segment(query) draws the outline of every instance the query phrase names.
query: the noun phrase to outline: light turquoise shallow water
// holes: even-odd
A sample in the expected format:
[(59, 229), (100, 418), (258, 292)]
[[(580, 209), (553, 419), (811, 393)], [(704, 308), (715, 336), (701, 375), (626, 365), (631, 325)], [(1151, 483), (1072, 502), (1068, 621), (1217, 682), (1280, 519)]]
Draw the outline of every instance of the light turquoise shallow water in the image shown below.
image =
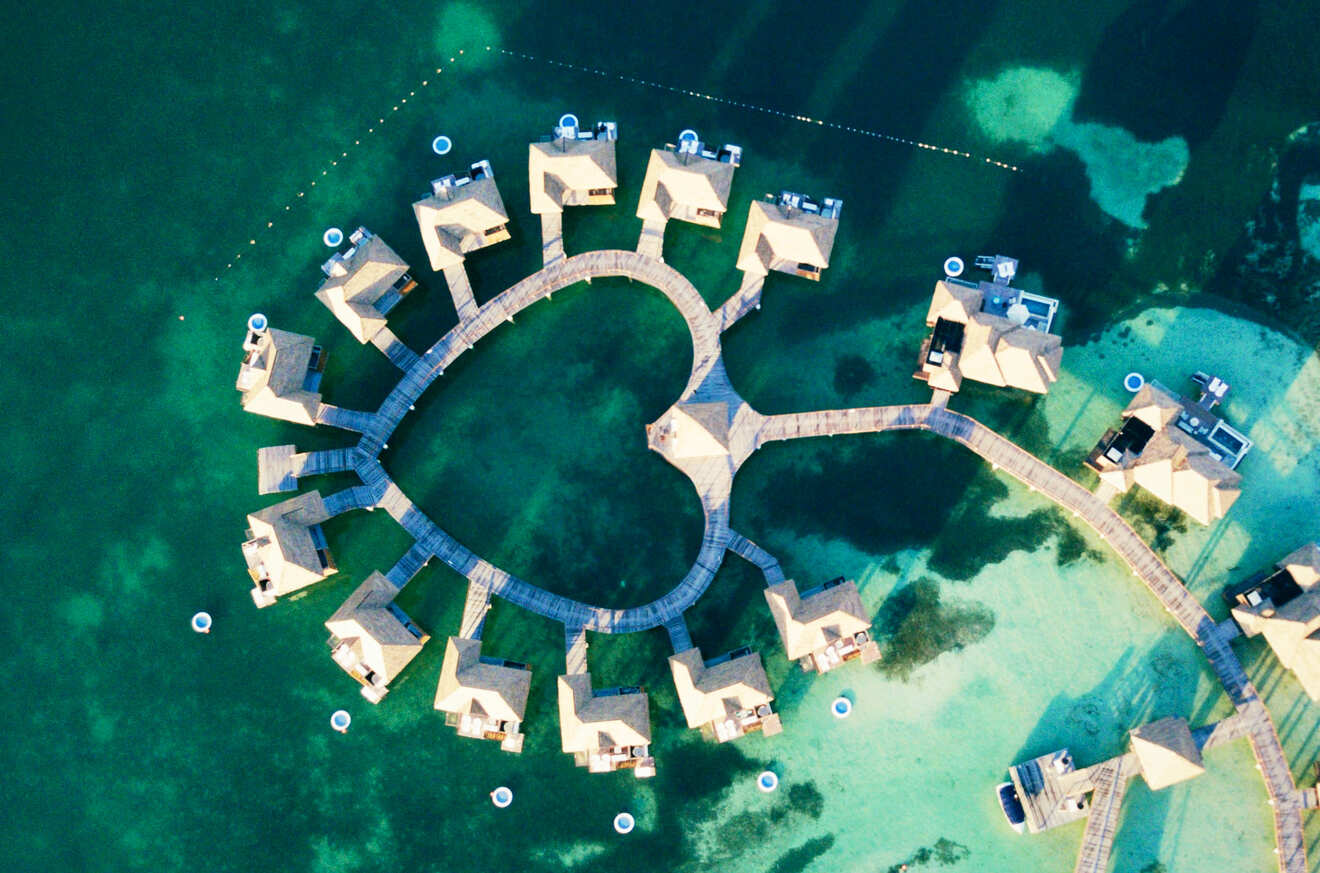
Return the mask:
[[(350, 515), (326, 526), (342, 575), (272, 609), (252, 610), (238, 551), (245, 512), (257, 509), (255, 447), (292, 442), (305, 449), (345, 444), (344, 436), (241, 415), (232, 388), (244, 318), (258, 308), (277, 326), (315, 335), (330, 348), (326, 401), (370, 409), (395, 375), (375, 349), (358, 347), (314, 299), (324, 226), (371, 226), (416, 266), (425, 262), (408, 207), (432, 177), (489, 157), (511, 214), (514, 240), (468, 261), (481, 301), (537, 267), (537, 228), (526, 208), (525, 147), (566, 110), (620, 122), (620, 206), (567, 217), (568, 251), (635, 244), (633, 208), (648, 149), (688, 127), (747, 148), (723, 230), (671, 227), (666, 255), (715, 305), (738, 286), (732, 266), (749, 201), (786, 186), (847, 201), (832, 264), (820, 285), (773, 276), (760, 310), (725, 338), (729, 375), (762, 412), (922, 400), (910, 374), (929, 288), (944, 256), (998, 250), (1021, 256), (1028, 283), (1063, 299), (1064, 377), (1043, 401), (971, 387), (954, 402), (1078, 476), (1077, 460), (1126, 402), (1117, 380), (1133, 367), (1173, 385), (1192, 369), (1214, 369), (1235, 384), (1227, 413), (1256, 440), (1243, 497), (1222, 525), (1174, 531), (1165, 557), (1218, 617), (1218, 588), (1314, 537), (1320, 367), (1308, 346), (1195, 293), (1269, 187), (1271, 151), (1318, 106), (1307, 6), (1094, 4), (1083, 11), (1037, 3), (875, 4), (811, 18), (809, 62), (783, 59), (784, 33), (809, 32), (787, 3), (751, 4), (702, 27), (678, 26), (668, 6), (617, 12), (551, 3), (176, 9), (50, 7), (13, 17), (6, 274), (11, 363), (0, 379), (11, 428), (4, 559), (13, 592), (0, 616), (14, 691), (6, 698), (8, 803), (0, 859), (16, 870), (450, 870), (852, 870), (1061, 871), (1070, 868), (1081, 826), (1023, 839), (1003, 827), (990, 792), (1008, 764), (1068, 744), (1084, 765), (1121, 752), (1127, 728), (1170, 713), (1204, 724), (1230, 711), (1196, 649), (1099, 542), (1077, 536), (1038, 499), (934, 438), (900, 435), (771, 446), (750, 461), (735, 484), (732, 521), (804, 581), (849, 574), (888, 629), (944, 653), (900, 675), (856, 668), (809, 680), (778, 656), (757, 573), (731, 558), (688, 620), (706, 653), (750, 643), (763, 652), (787, 730), (729, 747), (705, 746), (680, 723), (662, 633), (592, 638), (591, 668), (603, 682), (648, 685), (660, 771), (653, 781), (588, 776), (559, 751), (552, 678), (562, 667), (560, 627), (497, 602), (485, 630), (489, 650), (533, 665), (526, 751), (518, 758), (454, 737), (430, 707), (443, 647), (433, 643), (374, 708), (326, 656), (323, 621), (370, 570), (388, 568), (409, 542), (384, 513)], [(678, 394), (692, 353), (681, 322), (658, 294), (620, 281), (556, 294), (489, 338), (427, 394), (385, 455), (394, 476), (440, 523), (485, 555), (550, 589), (628, 606), (669, 588), (694, 556), (701, 526), (689, 484), (645, 446), (642, 428)], [(1113, 871), (1271, 869), (1269, 810), (1245, 745), (1214, 751), (1205, 777), (1161, 792), (1129, 791)], [(498, 54), (503, 46), (1002, 159), (1019, 172)], [(1256, 641), (1236, 644), (1267, 697), (1299, 780), (1320, 752), (1314, 706)], [(1190, 155), (1177, 183), (1148, 199), (1141, 232), (1111, 217), (1169, 177), (1165, 151), (1134, 176), (1102, 160), (1121, 133), (1146, 144), (1182, 137)], [(438, 639), (456, 629), (464, 590), (454, 574), (432, 566), (407, 587), (399, 603)], [(390, 321), (406, 342), (424, 348), (454, 323), (442, 280), (419, 267), (423, 284)], [(751, 779), (770, 764), (784, 779), (776, 796), (757, 794)], [(608, 825), (622, 807), (637, 814), (638, 830), (625, 842)], [(827, 702), (843, 691), (858, 702), (848, 722), (831, 719)], [(498, 783), (515, 788), (515, 806), (500, 813), (485, 796)], [(328, 713), (345, 705), (355, 718), (346, 737), (328, 730)], [(217, 618), (209, 638), (186, 629), (198, 607)], [(903, 591), (939, 592), (905, 619)], [(456, 141), (448, 161), (428, 151), (440, 131)]]

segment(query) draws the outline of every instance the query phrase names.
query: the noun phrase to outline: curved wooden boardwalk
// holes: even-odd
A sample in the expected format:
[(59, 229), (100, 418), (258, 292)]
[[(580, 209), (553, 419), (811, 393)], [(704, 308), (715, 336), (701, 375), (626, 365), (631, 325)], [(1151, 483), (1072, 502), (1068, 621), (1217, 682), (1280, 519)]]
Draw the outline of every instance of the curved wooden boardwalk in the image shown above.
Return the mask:
[[(757, 442), (758, 447), (766, 442), (804, 437), (905, 430), (925, 430), (956, 441), (1045, 496), (1087, 523), (1116, 551), (1185, 631), (1198, 643), (1237, 710), (1261, 771), (1273, 810), (1279, 869), (1285, 873), (1305, 873), (1307, 868), (1301, 816), (1302, 802), (1271, 718), (1255, 688), (1208, 613), (1142, 539), (1109, 506), (1075, 481), (968, 416), (930, 405), (906, 405), (800, 413), (765, 417)], [(1102, 865), (1107, 853), (1094, 855)]]
[[(401, 587), (434, 557), (469, 579), (468, 604), (484, 604), (493, 595), (564, 624), (568, 672), (585, 671), (585, 630), (625, 633), (664, 627), (676, 648), (691, 646), (682, 614), (706, 591), (729, 550), (759, 566), (770, 584), (784, 576), (772, 555), (729, 529), (729, 499), (736, 470), (758, 447), (775, 440), (901, 430), (925, 430), (958, 442), (1082, 519), (1113, 547), (1186, 632), (1198, 642), (1237, 710), (1235, 730), (1249, 738), (1273, 808), (1279, 868), (1283, 873), (1306, 873), (1301, 817), (1302, 801), (1269, 714), (1221, 632), (1198, 602), (1146, 544), (1108, 505), (1082, 486), (975, 420), (937, 405), (903, 405), (764, 416), (749, 407), (730, 385), (721, 357), (720, 333), (749, 309), (749, 295), (740, 295), (713, 313), (688, 280), (658, 259), (657, 234), (643, 235), (638, 252), (604, 250), (563, 258), (556, 249), (545, 267), (478, 307), (460, 276), (450, 283), (467, 292), (456, 299), (460, 322), (419, 357), (402, 347), (390, 358), (405, 372), (374, 414), (322, 405), (317, 421), (362, 434), (354, 451), (325, 457), (327, 471), (351, 463), (362, 484), (328, 496), (324, 502), (331, 515), (354, 509), (384, 508), (416, 541), (388, 574)], [(703, 507), (705, 527), (699, 553), (691, 569), (675, 588), (651, 603), (627, 609), (606, 609), (552, 594), (481, 559), (436, 525), (393, 482), (377, 459), (387, 440), (423, 393), (464, 352), (527, 307), (574, 283), (610, 276), (628, 278), (658, 289), (681, 312), (693, 344), (692, 372), (677, 405), (724, 403), (729, 411), (728, 455), (695, 458), (664, 457), (691, 477)], [(1088, 831), (1076, 870), (1103, 873), (1113, 832), (1108, 815)], [(463, 624), (467, 632), (480, 633), (475, 606)], [(1117, 771), (1110, 805), (1116, 810), (1122, 795)]]

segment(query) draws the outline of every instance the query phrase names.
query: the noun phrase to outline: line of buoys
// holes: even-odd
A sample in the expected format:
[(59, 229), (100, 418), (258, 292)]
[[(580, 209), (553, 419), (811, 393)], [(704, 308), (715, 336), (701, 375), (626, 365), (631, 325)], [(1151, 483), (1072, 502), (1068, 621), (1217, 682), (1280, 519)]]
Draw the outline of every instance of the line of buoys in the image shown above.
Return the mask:
[(852, 701), (846, 697), (841, 696), (834, 699), (831, 705), (831, 711), (835, 718), (840, 719), (845, 719), (851, 715), (853, 708)]
[(191, 623), (192, 630), (197, 633), (206, 634), (210, 632), (212, 627), (212, 618), (208, 612), (200, 611), (192, 616)]
[(332, 729), (342, 734), (347, 732), (351, 723), (351, 716), (346, 710), (337, 710), (332, 715), (330, 721)]
[(342, 244), (344, 237), (343, 231), (337, 227), (329, 227), (324, 231), (322, 239), (323, 243), (328, 247), (335, 248)]
[(500, 786), (491, 792), (490, 795), (493, 805), (501, 809), (509, 807), (513, 801), (513, 793), (511, 789), (506, 786)]
[(628, 834), (635, 828), (635, 819), (630, 813), (624, 812), (620, 812), (613, 820), (613, 826), (616, 832), (620, 834)]
[(506, 49), (499, 49), (501, 54), (533, 62), (574, 70), (608, 79), (615, 79), (686, 96), (722, 103), (744, 109), (759, 112), (802, 123), (825, 127), (962, 158), (980, 160), (989, 165), (1014, 172), (1021, 171), (1017, 166), (988, 157), (977, 156), (968, 151), (915, 140), (864, 128), (857, 127), (759, 105), (632, 76), (614, 73), (596, 68), (564, 62)]
[(769, 793), (773, 792), (778, 788), (779, 782), (779, 777), (772, 770), (765, 770), (757, 777), (757, 786), (760, 791), (764, 793)]

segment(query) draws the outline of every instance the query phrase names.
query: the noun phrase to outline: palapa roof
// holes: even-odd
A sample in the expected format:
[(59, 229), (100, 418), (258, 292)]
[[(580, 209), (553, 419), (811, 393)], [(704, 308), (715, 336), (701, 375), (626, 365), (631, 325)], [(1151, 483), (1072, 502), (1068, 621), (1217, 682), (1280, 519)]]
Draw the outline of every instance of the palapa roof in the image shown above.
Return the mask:
[(953, 364), (937, 367), (922, 364), (932, 388), (956, 391), (964, 378), (1002, 387), (1009, 387), (1043, 393), (1058, 379), (1061, 367), (1062, 353), (1061, 337), (1032, 329), (995, 314), (981, 311), (983, 292), (978, 288), (940, 279), (936, 283), (927, 315), (927, 324), (933, 327), (940, 318), (964, 325), (962, 350), (951, 358)]
[(814, 593), (805, 599), (800, 599), (795, 581), (788, 580), (766, 588), (765, 595), (789, 659), (795, 660), (811, 654), (841, 639), (869, 629), (872, 621), (862, 604), (855, 582), (849, 580)]
[(339, 267), (344, 270), (343, 275), (330, 275), (314, 294), (353, 334), (362, 343), (368, 342), (386, 325), (386, 318), (376, 308), (377, 301), (409, 270), (408, 266), (379, 236), (371, 235), (366, 237), (354, 247), (351, 257), (339, 259)]
[(773, 697), (759, 653), (751, 653), (707, 667), (704, 663), (699, 649), (693, 648), (669, 657), (669, 661), (680, 703), (689, 727), (698, 728), (707, 723), (724, 720), (736, 711), (752, 709), (771, 701)]
[(765, 201), (754, 201), (751, 206), (737, 262), (737, 269), (757, 275), (765, 275), (786, 265), (808, 264), (820, 268), (827, 268), (839, 222), (837, 218), (827, 218), (800, 210), (788, 210), (779, 204)]
[(414, 211), (433, 271), (439, 271), (462, 262), (466, 253), (485, 246), (485, 231), (507, 223), (508, 216), (494, 179), (487, 176), (460, 186), (453, 186), (413, 204)]
[(530, 686), (531, 671), (481, 661), (481, 640), (450, 636), (447, 643), (434, 705), (437, 710), (461, 714), (473, 711), (503, 721), (521, 722), (524, 718)]
[(643, 693), (597, 696), (592, 694), (590, 673), (561, 675), (558, 679), (558, 694), (560, 722), (563, 750), (568, 753), (587, 752), (617, 746), (647, 745), (651, 740), (647, 694)]
[(717, 401), (700, 403), (683, 403), (675, 407), (668, 423), (672, 455), (682, 458), (719, 456), (729, 454), (729, 404)]
[(238, 387), (242, 394), (242, 407), (249, 412), (302, 423), (314, 424), (320, 405), (320, 394), (303, 389), (315, 342), (312, 337), (269, 328), (260, 337), (250, 363), (242, 366)]
[(602, 137), (595, 139), (572, 139), (558, 138), (551, 142), (531, 143), (529, 147), (529, 183), (531, 212), (538, 214), (548, 212), (561, 212), (573, 193), (584, 195), (590, 190), (617, 187), (617, 172), (614, 140)]
[(1141, 486), (1163, 501), (1179, 508), (1205, 525), (1225, 514), (1240, 494), (1241, 475), (1214, 457), (1210, 449), (1174, 425), (1182, 408), (1179, 398), (1159, 386), (1148, 382), (1134, 397), (1122, 414), (1123, 418), (1136, 417), (1156, 430), (1139, 456), (1127, 451), (1115, 468), (1102, 470), (1099, 477), (1124, 492), (1134, 484)]
[(273, 595), (278, 596), (290, 593), (331, 575), (333, 571), (322, 567), (310, 530), (311, 526), (324, 522), (329, 516), (319, 492), (312, 491), (277, 503), (247, 516), (247, 524), (257, 542), (257, 555), (269, 575)]
[(1167, 717), (1140, 727), (1130, 732), (1132, 748), (1138, 759), (1143, 776), (1151, 789), (1156, 790), (1197, 776), (1205, 772), (1200, 751), (1190, 731), (1187, 721), (1179, 717)]
[(338, 640), (348, 645), (360, 663), (366, 666), (388, 683), (418, 654), (429, 637), (424, 634), (420, 639), (406, 628), (391, 604), (399, 589), (379, 572), (373, 572), (349, 597), (324, 624)]
[(672, 217), (684, 218), (689, 210), (705, 209), (720, 213), (725, 213), (735, 167), (732, 163), (704, 158), (698, 155), (689, 155), (685, 164), (682, 156), (666, 149), (652, 149), (637, 210), (637, 217), (643, 219), (668, 219)]
[(939, 318), (964, 324), (968, 323), (973, 315), (980, 312), (984, 294), (977, 288), (942, 280), (937, 280), (926, 320), (927, 325), (933, 327)]
[(1320, 578), (1320, 544), (1310, 542), (1291, 553), (1277, 563), (1278, 568), (1288, 571), (1295, 582), (1305, 590), (1315, 587)]
[(1240, 603), (1232, 608), (1232, 615), (1248, 637), (1263, 634), (1282, 665), (1293, 672), (1312, 700), (1320, 700), (1320, 587), (1316, 583), (1320, 573), (1320, 545), (1308, 543), (1277, 562), (1276, 567), (1287, 571), (1302, 590), (1300, 594), (1280, 605), (1266, 599), (1255, 606)]

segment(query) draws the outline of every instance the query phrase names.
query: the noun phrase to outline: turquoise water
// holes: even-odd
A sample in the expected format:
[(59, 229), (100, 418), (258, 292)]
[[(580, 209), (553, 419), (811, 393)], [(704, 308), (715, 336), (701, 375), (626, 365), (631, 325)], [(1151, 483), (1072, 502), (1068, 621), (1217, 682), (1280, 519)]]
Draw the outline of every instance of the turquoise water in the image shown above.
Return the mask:
[[(5, 558), (13, 592), (0, 616), (13, 690), (4, 703), (9, 792), (0, 857), (16, 870), (450, 870), (890, 870), (1069, 870), (1081, 826), (1021, 839), (1002, 826), (990, 790), (1008, 764), (1068, 744), (1084, 765), (1121, 752), (1127, 728), (1172, 713), (1202, 724), (1230, 711), (1196, 649), (1102, 546), (954, 447), (915, 434), (773, 445), (749, 461), (735, 485), (732, 521), (804, 581), (849, 574), (881, 618), (890, 666), (805, 678), (778, 656), (756, 572), (732, 558), (688, 617), (695, 641), (711, 654), (749, 643), (763, 651), (787, 730), (727, 747), (705, 745), (681, 725), (661, 633), (592, 638), (591, 669), (604, 682), (648, 685), (660, 775), (590, 777), (559, 751), (552, 678), (562, 667), (561, 628), (497, 602), (485, 630), (489, 650), (533, 665), (526, 751), (518, 758), (454, 736), (430, 707), (443, 648), (433, 643), (374, 708), (327, 657), (323, 621), (368, 572), (389, 567), (409, 542), (384, 513), (347, 515), (326, 526), (342, 574), (271, 610), (253, 611), (239, 554), (244, 514), (271, 501), (256, 494), (255, 447), (293, 442), (304, 450), (345, 444), (345, 436), (242, 415), (232, 388), (244, 318), (254, 310), (329, 347), (326, 401), (370, 409), (395, 375), (375, 349), (359, 347), (314, 299), (325, 226), (371, 226), (415, 266), (425, 262), (408, 205), (433, 177), (489, 157), (512, 217), (514, 240), (468, 260), (479, 301), (537, 268), (537, 226), (526, 209), (525, 147), (564, 111), (620, 122), (620, 206), (568, 215), (568, 251), (635, 244), (633, 209), (647, 151), (687, 126), (746, 147), (723, 230), (671, 226), (665, 254), (716, 305), (738, 286), (733, 264), (749, 201), (785, 186), (847, 202), (832, 263), (820, 285), (772, 276), (762, 307), (725, 338), (731, 380), (764, 413), (923, 399), (910, 375), (929, 289), (944, 256), (998, 250), (1022, 257), (1026, 284), (1063, 299), (1064, 377), (1043, 401), (972, 387), (953, 402), (1079, 476), (1077, 461), (1125, 402), (1118, 379), (1131, 368), (1174, 385), (1191, 369), (1214, 369), (1234, 384), (1227, 412), (1256, 442), (1242, 499), (1222, 525), (1169, 530), (1166, 558), (1218, 617), (1218, 589), (1314, 536), (1320, 367), (1297, 312), (1204, 294), (1270, 189), (1275, 154), (1318, 105), (1312, 7), (1214, 3), (998, 3), (872, 3), (803, 20), (789, 3), (738, 6), (697, 26), (670, 6), (619, 10), (560, 3), (153, 7), (52, 5), (10, 16), (6, 296), (14, 360), (0, 378), (11, 427)], [(502, 565), (553, 590), (627, 606), (669, 588), (694, 556), (701, 526), (689, 483), (644, 446), (643, 428), (678, 394), (691, 350), (680, 320), (657, 294), (619, 281), (566, 290), (494, 334), (431, 390), (384, 455), (399, 484), (448, 530)], [(1132, 787), (1111, 866), (1114, 871), (1272, 869), (1269, 812), (1246, 746), (1212, 752), (1206, 776), (1158, 793)], [(1257, 642), (1235, 644), (1266, 694), (1300, 783), (1320, 751), (1314, 706)], [(1004, 160), (1021, 172), (499, 53), (503, 47)], [(402, 607), (438, 638), (456, 630), (464, 592), (458, 577), (433, 565), (399, 596)], [(418, 266), (422, 284), (390, 321), (414, 348), (428, 345), (455, 321), (442, 280)], [(761, 796), (751, 781), (768, 764), (782, 774), (779, 793)], [(828, 716), (828, 701), (846, 691), (858, 704), (846, 723)], [(199, 607), (215, 615), (215, 632), (200, 638), (186, 624)], [(328, 713), (343, 705), (355, 718), (345, 737), (328, 730)], [(499, 783), (516, 790), (513, 808), (495, 811), (486, 794)], [(639, 819), (627, 841), (609, 828), (624, 807)], [(456, 142), (446, 160), (428, 148), (438, 132)], [(809, 32), (801, 59), (783, 48)], [(328, 493), (351, 479), (309, 482)]]

